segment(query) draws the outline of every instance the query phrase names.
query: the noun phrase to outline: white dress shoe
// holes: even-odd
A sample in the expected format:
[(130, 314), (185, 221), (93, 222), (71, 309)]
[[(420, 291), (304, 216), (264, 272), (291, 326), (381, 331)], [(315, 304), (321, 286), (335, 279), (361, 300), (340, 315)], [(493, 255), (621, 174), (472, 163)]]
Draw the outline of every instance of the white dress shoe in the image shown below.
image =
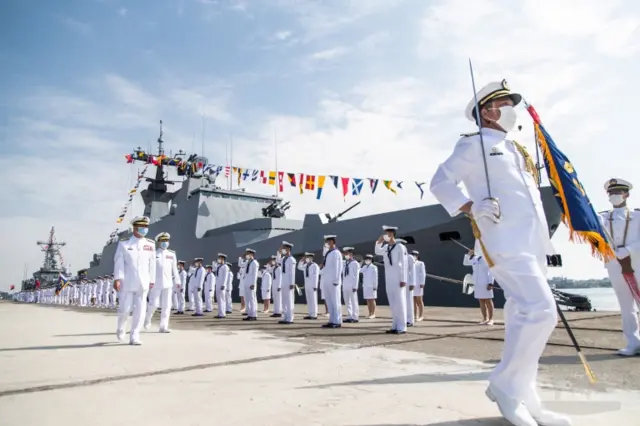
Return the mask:
[(640, 355), (640, 346), (635, 347), (631, 346), (627, 346), (626, 348), (618, 350), (617, 354), (621, 356), (631, 356)]
[(523, 401), (526, 408), (535, 421), (541, 426), (571, 426), (571, 421), (569, 417), (565, 415), (547, 410), (543, 408), (538, 394), (534, 392)]
[(143, 325), (144, 330), (148, 330), (151, 324), (149, 323), (151, 322), (145, 322)]
[(485, 392), (488, 398), (497, 404), (501, 414), (510, 423), (515, 426), (538, 426), (538, 424), (527, 410), (522, 402), (509, 397), (497, 389), (490, 385)]
[(125, 332), (123, 331), (117, 331), (116, 336), (119, 341), (123, 341), (125, 337)]
[(142, 342), (138, 340), (131, 340), (130, 343), (130, 345), (139, 346), (143, 345), (142, 344)]
[(172, 331), (169, 329), (160, 329), (159, 332), (162, 333), (169, 333)]

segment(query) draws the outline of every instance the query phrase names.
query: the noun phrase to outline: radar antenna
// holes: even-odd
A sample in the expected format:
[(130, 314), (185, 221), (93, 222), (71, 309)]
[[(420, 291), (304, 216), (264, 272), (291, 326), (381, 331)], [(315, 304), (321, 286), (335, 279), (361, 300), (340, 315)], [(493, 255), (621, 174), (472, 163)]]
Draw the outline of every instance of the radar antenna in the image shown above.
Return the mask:
[[(45, 254), (42, 270), (47, 271), (55, 271), (60, 269), (64, 269), (64, 260), (60, 248), (65, 246), (67, 242), (60, 242), (56, 241), (54, 227), (52, 227), (47, 241), (38, 241), (37, 243)], [(60, 267), (57, 265), (59, 261)]]

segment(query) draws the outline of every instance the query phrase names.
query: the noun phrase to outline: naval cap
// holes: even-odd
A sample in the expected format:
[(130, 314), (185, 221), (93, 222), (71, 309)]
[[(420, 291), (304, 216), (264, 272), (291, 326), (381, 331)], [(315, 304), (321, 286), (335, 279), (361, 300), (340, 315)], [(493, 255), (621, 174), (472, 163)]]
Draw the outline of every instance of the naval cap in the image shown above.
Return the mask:
[(251, 253), (254, 254), (257, 252), (254, 249), (248, 248), (244, 251), (247, 253)]
[(417, 250), (415, 250), (411, 251), (412, 256), (413, 255), (417, 255), (415, 256), (419, 255), (419, 252)]
[(283, 241), (282, 244), (283, 247), (293, 248), (293, 244), (290, 243), (286, 241)]
[(227, 257), (227, 255), (223, 253), (218, 253), (217, 256), (218, 258), (222, 258), (221, 257), (226, 259)]
[(184, 266), (186, 262), (183, 260), (178, 260), (179, 261), (176, 263), (181, 264)]
[(270, 258), (270, 260), (276, 260), (277, 258), (277, 256), (275, 255), (271, 255)]
[(352, 247), (343, 247), (342, 251), (345, 252), (353, 252), (354, 250), (354, 248)]
[(306, 257), (314, 257), (314, 253), (309, 252), (305, 252), (304, 255)]
[[(522, 95), (515, 93), (511, 93), (510, 89), (505, 79), (500, 82), (492, 82), (481, 88), (477, 93), (477, 97), (478, 105), (481, 107), (492, 100), (505, 97), (509, 97), (513, 101), (514, 106), (519, 104), (522, 99)], [(472, 97), (465, 110), (465, 115), (468, 120), (475, 122), (476, 118), (475, 108), (476, 106), (476, 97)]]
[(163, 233), (158, 234), (155, 239), (159, 242), (164, 241), (169, 241), (170, 239), (170, 234), (166, 232), (161, 232)]
[(204, 266), (209, 269), (212, 269), (212, 265), (209, 264), (209, 265)]
[(194, 261), (197, 262), (202, 262), (203, 260), (203, 258), (201, 257), (198, 257), (194, 258)]
[(604, 185), (605, 191), (608, 191), (616, 189), (622, 189), (628, 191), (632, 189), (633, 185), (629, 182), (625, 180), (617, 178), (613, 178), (608, 180), (607, 180)]
[(226, 262), (227, 267), (228, 266), (232, 266), (232, 264), (228, 262)]
[(366, 259), (373, 259), (374, 257), (373, 255), (369, 254), (368, 254), (363, 257)]
[(133, 218), (131, 222), (131, 225), (134, 226), (148, 226), (150, 221), (150, 219), (148, 217), (144, 216), (138, 216), (134, 218)]
[(383, 231), (397, 231), (398, 229), (398, 227), (392, 226), (383, 225), (382, 227)]
[(326, 240), (333, 239), (335, 240), (337, 236), (338, 235), (334, 235), (330, 234), (331, 235), (324, 235), (323, 239), (326, 241)]

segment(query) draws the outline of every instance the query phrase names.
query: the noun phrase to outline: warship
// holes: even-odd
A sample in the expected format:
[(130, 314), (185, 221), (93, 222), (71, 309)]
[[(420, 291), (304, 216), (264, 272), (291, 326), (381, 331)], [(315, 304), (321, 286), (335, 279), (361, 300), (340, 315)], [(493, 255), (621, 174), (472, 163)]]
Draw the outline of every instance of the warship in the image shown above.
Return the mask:
[[(242, 189), (224, 189), (189, 164), (208, 164), (207, 158), (192, 154), (186, 164), (182, 159), (185, 153), (181, 151), (173, 157), (165, 155), (161, 130), (158, 140), (158, 158), (164, 159), (155, 165), (155, 176), (145, 178), (149, 186), (140, 192), (144, 205), (144, 215), (150, 217), (149, 234), (151, 238), (161, 232), (171, 233), (171, 247), (187, 264), (197, 257), (203, 257), (206, 263), (213, 262), (219, 252), (227, 254), (229, 262), (233, 262), (233, 270), (237, 272), (237, 260), (249, 248), (256, 250), (256, 255), (261, 264), (278, 250), (284, 239), (294, 245), (294, 256), (298, 259), (306, 252), (313, 252), (317, 261), (322, 259), (323, 235), (336, 234), (339, 247), (352, 246), (360, 257), (374, 251), (374, 244), (381, 234), (383, 225), (399, 226), (399, 235), (408, 241), (408, 250), (418, 250), (428, 273), (438, 276), (461, 278), (471, 271), (461, 263), (466, 250), (460, 246), (473, 247), (475, 241), (469, 220), (463, 216), (451, 217), (441, 205), (437, 204), (347, 219), (343, 217), (360, 202), (337, 214), (306, 214), (301, 221), (285, 217), (291, 203), (279, 196), (250, 193)], [(460, 286), (428, 277), (423, 298), (428, 306), (477, 306), (474, 297), (462, 293)], [(94, 255), (89, 267), (77, 273), (92, 278), (113, 272), (114, 256), (118, 240), (128, 238), (130, 229), (113, 235), (100, 253)], [(561, 212), (550, 187), (541, 187), (541, 196), (551, 236), (561, 223)], [(178, 163), (185, 165), (177, 172), (185, 177), (182, 182), (169, 180), (164, 167)], [(149, 164), (149, 155), (138, 147), (129, 158)], [(378, 304), (388, 305), (385, 291), (378, 291)], [(384, 266), (379, 268), (379, 289), (384, 289)], [(501, 292), (497, 292), (495, 301), (497, 308), (505, 304)], [(303, 283), (302, 272), (297, 271), (296, 283)], [(560, 266), (558, 254), (550, 266)], [(234, 285), (234, 300), (238, 299), (237, 281)]]
[(21, 289), (24, 291), (55, 286), (58, 282), (60, 275), (69, 276), (69, 270), (65, 265), (61, 250), (66, 244), (64, 241), (57, 241), (55, 234), (55, 229), (53, 226), (50, 231), (47, 241), (37, 241), (37, 245), (41, 247), (41, 249), (44, 253), (44, 260), (42, 266), (33, 274), (31, 278), (25, 278), (21, 284)]

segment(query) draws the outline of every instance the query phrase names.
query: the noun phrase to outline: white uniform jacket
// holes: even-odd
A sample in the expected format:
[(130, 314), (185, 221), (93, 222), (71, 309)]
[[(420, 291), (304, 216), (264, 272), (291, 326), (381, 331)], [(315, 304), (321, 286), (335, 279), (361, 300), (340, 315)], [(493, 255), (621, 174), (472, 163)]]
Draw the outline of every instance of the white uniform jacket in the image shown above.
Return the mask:
[(377, 266), (372, 263), (368, 265), (364, 264), (360, 269), (363, 279), (363, 288), (368, 289), (377, 290), (378, 286), (378, 270)]
[(424, 286), (426, 281), (426, 270), (425, 265), (423, 261), (417, 260), (415, 263), (415, 285), (418, 286)]
[[(440, 165), (431, 181), (430, 190), (452, 217), (459, 214), (459, 209), (470, 200), (477, 203), (489, 197), (483, 159), (483, 154), (486, 159), (492, 196), (500, 201), (501, 220), (497, 224), (486, 218), (480, 218), (477, 222), (482, 235), (482, 240), (489, 254), (530, 253), (540, 257), (555, 253), (550, 240), (548, 227), (536, 181), (533, 174), (528, 168), (524, 157), (514, 142), (506, 139), (505, 132), (483, 127), (482, 131), (485, 153), (482, 152), (479, 134), (461, 138), (457, 143), (451, 156)], [(459, 184), (464, 184), (469, 196), (465, 196)]]
[(257, 260), (253, 259), (248, 265), (246, 261), (241, 269), (242, 275), (241, 282), (245, 287), (254, 286), (253, 292), (256, 290), (256, 285), (258, 276), (259, 264)]
[(225, 264), (218, 264), (214, 270), (215, 278), (215, 285), (216, 289), (221, 289), (227, 290), (226, 286), (230, 276), (231, 272), (229, 267)]
[(114, 257), (114, 279), (120, 280), (121, 284), (121, 291), (126, 292), (134, 292), (148, 290), (150, 283), (154, 283), (156, 276), (155, 241), (145, 238), (137, 238), (133, 235), (127, 240), (119, 242)]
[(355, 259), (345, 260), (345, 265), (343, 274), (343, 285), (352, 289), (358, 289), (359, 285), (359, 281), (360, 267), (359, 263)]
[(295, 285), (295, 281), (296, 261), (293, 256), (287, 256), (282, 259), (282, 285), (286, 291), (291, 288), (289, 287)]
[(302, 261), (298, 265), (299, 270), (303, 271), (304, 277), (305, 287), (316, 289), (318, 288), (318, 285), (320, 273), (319, 266), (314, 262), (306, 263)]
[(335, 284), (341, 284), (342, 267), (343, 263), (341, 254), (337, 248), (328, 251), (325, 257), (321, 277), (321, 282), (325, 291), (328, 291)]
[[(611, 235), (615, 248), (624, 246), (630, 252), (632, 267), (637, 277), (640, 277), (640, 211), (623, 208), (615, 208), (612, 210), (599, 213), (600, 218), (603, 226)], [(616, 272), (621, 273), (621, 268), (617, 260), (613, 259), (605, 264), (609, 272)], [(626, 229), (626, 238), (625, 235), (625, 228), (627, 228), (627, 216), (628, 218), (628, 229)]]
[(172, 288), (174, 284), (180, 284), (180, 278), (177, 267), (177, 262), (176, 253), (172, 250), (160, 248), (156, 250), (156, 279), (154, 285), (164, 289)]
[(401, 283), (408, 284), (408, 278), (407, 251), (405, 246), (399, 242), (392, 245), (389, 244), (375, 243), (375, 253), (383, 257), (385, 268), (385, 278), (387, 286), (392, 285), (397, 286)]

